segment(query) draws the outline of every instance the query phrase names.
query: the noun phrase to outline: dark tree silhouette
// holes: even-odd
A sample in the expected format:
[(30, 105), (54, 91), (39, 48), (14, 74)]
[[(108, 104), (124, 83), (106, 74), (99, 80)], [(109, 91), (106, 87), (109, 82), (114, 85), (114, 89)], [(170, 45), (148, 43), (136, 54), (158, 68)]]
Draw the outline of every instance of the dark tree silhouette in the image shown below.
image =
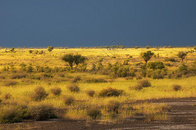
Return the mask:
[(149, 51), (145, 52), (144, 52), (140, 54), (142, 58), (143, 58), (146, 63), (151, 59), (154, 54), (153, 52)]
[(187, 53), (182, 51), (180, 51), (180, 53), (179, 51), (177, 55), (180, 59), (181, 58), (182, 63), (183, 61), (187, 55)]
[(77, 65), (84, 62), (86, 58), (80, 55), (81, 54), (77, 54), (75, 55), (74, 56), (74, 61), (77, 66), (79, 66)]
[(74, 58), (73, 54), (67, 54), (63, 56), (62, 59), (63, 61), (68, 62), (70, 67), (71, 67), (71, 70), (73, 68)]
[(55, 48), (53, 46), (48, 46), (48, 51), (50, 52)]

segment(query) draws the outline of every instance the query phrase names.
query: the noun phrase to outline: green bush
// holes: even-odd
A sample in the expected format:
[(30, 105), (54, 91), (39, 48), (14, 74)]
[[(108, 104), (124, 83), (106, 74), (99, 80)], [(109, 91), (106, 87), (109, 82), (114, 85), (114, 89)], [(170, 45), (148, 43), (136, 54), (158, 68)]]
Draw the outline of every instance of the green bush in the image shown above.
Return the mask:
[(12, 123), (19, 122), (23, 121), (23, 119), (26, 113), (26, 109), (19, 106), (14, 106), (10, 105), (12, 106), (1, 106), (0, 113), (0, 123)]
[(79, 76), (74, 77), (71, 81), (73, 83), (75, 83), (81, 80), (81, 77)]
[(36, 101), (40, 101), (44, 99), (48, 96), (48, 94), (43, 87), (42, 87), (39, 86), (35, 88), (33, 94), (32, 92), (31, 98)]
[(65, 96), (63, 99), (63, 100), (66, 105), (70, 105), (74, 103), (75, 101), (74, 97), (71, 96), (67, 97)]
[(17, 84), (17, 82), (13, 80), (6, 80), (4, 84), (6, 86), (12, 86)]
[(102, 114), (101, 115), (101, 110), (100, 110), (97, 108), (89, 108), (91, 109), (87, 109), (87, 115), (92, 119), (99, 119), (100, 118)]
[(143, 87), (150, 87), (151, 85), (151, 83), (146, 79), (142, 80), (138, 83), (138, 84), (142, 86)]
[(106, 109), (109, 113), (118, 114), (119, 112), (120, 103), (119, 102), (114, 100), (111, 100), (107, 103), (106, 108)]
[(95, 93), (95, 91), (90, 89), (86, 91), (86, 94), (91, 97), (93, 97)]
[(72, 92), (79, 92), (80, 90), (80, 88), (76, 85), (73, 84), (66, 87)]
[(84, 82), (89, 83), (103, 83), (107, 82), (105, 79), (101, 78), (88, 78), (84, 79)]
[(103, 89), (99, 94), (99, 96), (104, 97), (118, 96), (123, 95), (121, 94), (125, 91), (116, 89), (109, 87), (111, 88), (105, 89)]
[(147, 67), (154, 70), (158, 69), (162, 69), (166, 67), (164, 66), (163, 62), (151, 62), (147, 64)]
[(28, 107), (28, 112), (27, 112), (29, 116), (30, 119), (39, 120), (46, 120), (50, 119), (55, 118), (57, 117), (55, 113), (55, 110), (53, 106), (49, 104), (45, 104), (39, 103), (37, 104), (33, 104)]
[(175, 84), (173, 85), (172, 86), (174, 91), (178, 91), (181, 90), (182, 87), (179, 85)]
[(57, 96), (59, 96), (60, 95), (62, 91), (61, 88), (57, 87), (53, 88), (51, 88), (51, 93)]

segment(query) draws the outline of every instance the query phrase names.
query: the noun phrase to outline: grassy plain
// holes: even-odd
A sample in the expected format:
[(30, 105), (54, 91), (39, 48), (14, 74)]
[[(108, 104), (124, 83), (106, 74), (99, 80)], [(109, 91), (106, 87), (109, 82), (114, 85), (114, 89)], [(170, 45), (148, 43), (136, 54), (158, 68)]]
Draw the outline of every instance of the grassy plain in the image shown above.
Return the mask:
[[(178, 78), (167, 77), (169, 73), (174, 73), (182, 65), (181, 60), (177, 57), (177, 53), (180, 51), (188, 52), (194, 49), (190, 47), (186, 48), (152, 48), (148, 49), (142, 48), (137, 49), (133, 48), (117, 49), (108, 50), (104, 48), (81, 48), (59, 49), (55, 49), (51, 52), (48, 52), (46, 48), (41, 49), (32, 48), (34, 49), (26, 48), (16, 48), (14, 52), (10, 52), (5, 49), (0, 49), (0, 97), (1, 101), (0, 106), (2, 108), (17, 105), (23, 105), (29, 108), (29, 106), (36, 104), (51, 104), (57, 112), (57, 116), (62, 118), (79, 119), (91, 119), (87, 114), (88, 109), (95, 107), (99, 108), (102, 114), (102, 116), (98, 119), (105, 120), (122, 120), (135, 115), (135, 114), (142, 113), (147, 116), (147, 121), (152, 120), (148, 118), (150, 117), (156, 120), (163, 120), (168, 119), (162, 109), (167, 106), (163, 104), (159, 105), (149, 104), (133, 104), (134, 101), (139, 100), (166, 98), (171, 98), (196, 97), (196, 78), (195, 73), (189, 76), (183, 75)], [(140, 56), (140, 52), (151, 51), (155, 53), (156, 57), (152, 57), (151, 62), (159, 61), (164, 63), (167, 72), (164, 76), (164, 78), (156, 79), (149, 77), (135, 78), (138, 76), (114, 76), (109, 74), (105, 74), (101, 71), (91, 71), (93, 64), (98, 65), (100, 62), (105, 68), (108, 63), (114, 65), (117, 61), (121, 67), (127, 67), (132, 69), (137, 69), (136, 74), (140, 72), (140, 64), (144, 64), (143, 60)], [(75, 65), (73, 70), (70, 70), (68, 63), (62, 61), (61, 57), (66, 54), (80, 54), (87, 57), (85, 70), (78, 70)], [(44, 88), (48, 95), (45, 99), (38, 101), (33, 100), (31, 96), (37, 86), (40, 86)], [(123, 92), (120, 96), (100, 97), (99, 94), (102, 90), (110, 87), (119, 90), (123, 90)], [(189, 53), (183, 63), (190, 68), (195, 70), (196, 58), (196, 52)], [(114, 101), (120, 103), (118, 107), (118, 113), (112, 115), (107, 109), (107, 105), (110, 101)], [(140, 90), (135, 89), (135, 86), (143, 79), (147, 79), (151, 83), (151, 87), (146, 87)], [(71, 84), (75, 84), (80, 88), (80, 92), (72, 92), (66, 87)], [(51, 89), (57, 87), (63, 90), (59, 96), (52, 94)], [(74, 97), (74, 103), (70, 105), (65, 104), (65, 97)], [(87, 82), (89, 79), (104, 79), (104, 82)], [(179, 91), (175, 91), (171, 85), (179, 84), (181, 87)], [(85, 92), (88, 90), (93, 90), (96, 94), (91, 97)], [(165, 61), (165, 57), (174, 58), (176, 62)], [(27, 70), (30, 65), (33, 69), (32, 72), (28, 72)], [(74, 78), (80, 77), (80, 80), (73, 83)], [(3, 113), (5, 109), (0, 110), (0, 116), (4, 116)], [(22, 70), (21, 64), (24, 64), (26, 70)], [(124, 60), (128, 60), (128, 64), (123, 65)], [(38, 71), (39, 67), (44, 67), (43, 71)], [(155, 71), (149, 69), (149, 73)], [(154, 117), (149, 116), (149, 114), (154, 115)], [(34, 52), (29, 53), (30, 49)], [(38, 53), (43, 50), (42, 54)], [(65, 114), (62, 110), (66, 110)]]

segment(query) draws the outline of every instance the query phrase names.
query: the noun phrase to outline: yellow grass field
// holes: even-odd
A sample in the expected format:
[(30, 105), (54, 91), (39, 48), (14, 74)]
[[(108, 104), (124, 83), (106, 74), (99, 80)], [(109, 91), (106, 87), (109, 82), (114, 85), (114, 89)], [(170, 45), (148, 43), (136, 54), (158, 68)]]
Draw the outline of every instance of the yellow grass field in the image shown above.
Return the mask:
[[(114, 49), (108, 50), (105, 48), (77, 48), (59, 49), (53, 48), (55, 49), (48, 53), (47, 48), (15, 48), (15, 52), (10, 52), (9, 49), (0, 49), (0, 108), (18, 105), (22, 105), (27, 107), (37, 104), (50, 104), (57, 110), (66, 110), (66, 113), (61, 114), (60, 117), (74, 119), (89, 119), (87, 112), (88, 108), (95, 107), (100, 108), (102, 115), (101, 120), (107, 120), (111, 118), (105, 108), (110, 100), (115, 101), (121, 104), (119, 110), (121, 114), (118, 117), (118, 119), (126, 118), (132, 116), (138, 112), (129, 110), (129, 113), (123, 109), (130, 107), (124, 104), (140, 100), (152, 99), (171, 98), (196, 97), (196, 77), (194, 73), (196, 68), (196, 53), (192, 47), (182, 48), (149, 48), (151, 49), (141, 48), (136, 49), (134, 48)], [(144, 60), (140, 57), (140, 53), (147, 51), (152, 51), (155, 55), (150, 60), (149, 62), (164, 62), (166, 73), (163, 78), (152, 78), (150, 74), (156, 71), (148, 68), (146, 77), (136, 78), (142, 72), (140, 66), (144, 64)], [(80, 54), (86, 58), (85, 62), (86, 66), (86, 70), (78, 70), (84, 65), (75, 66), (71, 71), (68, 63), (62, 60), (62, 56), (68, 54)], [(126, 67), (130, 72), (134, 70), (135, 75), (121, 76), (116, 76), (106, 73), (107, 69), (103, 69), (109, 64), (113, 65), (117, 62), (121, 68)], [(44, 88), (47, 94), (46, 98), (40, 101), (36, 101), (31, 98), (37, 86)], [(102, 97), (99, 95), (101, 91), (108, 88), (112, 88), (117, 90), (121, 90), (124, 92), (119, 96)], [(183, 74), (178, 78), (171, 77), (178, 72), (178, 69), (184, 63), (188, 67), (187, 74)], [(137, 84), (146, 78), (151, 83), (151, 87), (145, 87), (140, 90), (136, 89)], [(180, 58), (177, 57), (178, 51), (189, 52), (186, 57), (183, 63), (182, 63)], [(79, 92), (72, 92), (66, 87), (70, 85), (75, 85), (79, 87)], [(74, 102), (70, 105), (65, 104), (65, 97), (74, 97)], [(61, 92), (59, 96), (52, 94), (51, 89), (53, 88), (60, 88)], [(93, 63), (97, 67), (100, 62), (102, 65), (102, 70), (92, 71)], [(92, 97), (87, 94), (87, 90), (92, 90), (96, 93)], [(146, 107), (150, 107), (154, 109), (165, 106), (156, 106), (148, 104)], [(165, 61), (166, 58), (175, 58), (176, 62)], [(104, 82), (89, 81), (89, 79), (102, 79)], [(179, 91), (174, 89), (173, 85), (180, 85)], [(123, 65), (124, 60), (127, 60), (129, 64)], [(32, 68), (32, 72), (27, 71), (30, 65)], [(43, 71), (38, 71), (39, 67), (43, 67)], [(136, 105), (134, 107), (140, 111), (140, 107)], [(25, 69), (22, 70), (21, 64), (25, 65)], [(75, 82), (72, 80), (79, 77), (79, 80)], [(29, 53), (30, 49), (34, 52)], [(42, 54), (38, 53), (43, 50)], [(192, 74), (188, 74), (190, 70)], [(4, 111), (0, 111), (1, 115)]]

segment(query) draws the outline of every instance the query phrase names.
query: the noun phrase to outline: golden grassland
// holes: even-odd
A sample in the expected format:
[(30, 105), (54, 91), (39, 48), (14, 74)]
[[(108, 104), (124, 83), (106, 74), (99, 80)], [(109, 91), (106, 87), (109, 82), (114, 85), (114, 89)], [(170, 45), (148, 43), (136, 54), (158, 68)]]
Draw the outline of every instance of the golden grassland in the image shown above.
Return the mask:
[[(81, 48), (59, 49), (55, 49), (51, 52), (48, 52), (46, 48), (41, 49), (17, 48), (16, 47), (15, 52), (5, 52), (6, 49), (0, 49), (0, 98), (2, 101), (0, 106), (9, 107), (9, 104), (25, 104), (29, 105), (36, 104), (52, 104), (57, 109), (66, 109), (67, 113), (60, 117), (75, 119), (89, 119), (86, 112), (87, 108), (95, 106), (101, 109), (102, 116), (101, 119), (106, 120), (111, 119), (111, 116), (105, 109), (103, 106), (107, 105), (109, 101), (113, 100), (119, 102), (121, 105), (121, 111), (118, 118), (112, 118), (113, 119), (121, 120), (133, 116), (138, 113), (146, 113), (146, 115), (153, 114), (153, 120), (164, 120), (168, 119), (167, 115), (160, 109), (168, 106), (164, 104), (156, 105), (147, 103), (145, 104), (126, 105), (137, 100), (171, 98), (196, 97), (196, 76), (178, 78), (176, 79), (171, 78), (157, 79), (148, 78), (148, 80), (151, 84), (151, 87), (147, 87), (140, 90), (136, 90), (135, 87), (140, 80), (133, 78), (127, 80), (125, 77), (113, 78), (109, 75), (103, 75), (99, 73), (79, 72), (75, 71), (55, 72), (46, 73), (53, 76), (50, 78), (45, 77), (40, 80), (33, 78), (37, 75), (44, 75), (44, 72), (34, 72), (36, 66), (48, 67), (52, 68), (59, 67), (69, 67), (68, 63), (62, 61), (61, 57), (66, 54), (72, 53), (73, 54), (80, 54), (86, 57), (87, 69), (91, 68), (93, 63), (97, 64), (100, 59), (101, 59), (104, 66), (108, 63), (114, 64), (116, 62), (123, 63), (124, 60), (129, 60), (129, 66), (135, 68), (137, 63), (144, 63), (143, 59), (140, 56), (140, 52), (151, 51), (160, 57), (154, 57), (149, 61), (159, 61), (164, 62), (165, 57), (174, 57), (179, 62), (169, 63), (172, 65), (167, 67), (168, 70), (176, 70), (181, 64), (180, 59), (176, 56), (179, 51), (183, 51), (187, 52), (194, 49), (190, 47), (185, 48), (152, 48), (148, 49), (142, 48), (134, 49), (136, 48), (131, 48), (107, 50), (103, 48)], [(80, 88), (80, 92), (70, 92), (67, 87), (68, 85), (72, 84), (72, 79), (77, 76), (83, 79), (87, 78), (102, 78), (107, 80), (109, 82), (97, 83), (91, 83), (80, 81), (75, 84)], [(37, 86), (43, 87), (49, 95), (44, 100), (38, 101), (31, 100), (31, 94)], [(100, 91), (109, 87), (123, 90), (124, 92), (121, 96), (113, 97), (100, 97), (99, 94)], [(191, 66), (196, 59), (196, 53), (189, 53), (184, 61), (185, 65)], [(27, 66), (31, 64), (34, 68), (34, 71), (30, 73), (19, 71), (22, 63), (27, 65)], [(66, 105), (64, 102), (64, 96), (72, 96), (76, 101), (71, 105)], [(50, 89), (58, 87), (62, 90), (62, 93), (58, 96), (52, 94)], [(85, 92), (90, 89), (94, 90), (96, 94), (92, 97), (88, 96)], [(17, 79), (11, 78), (13, 75), (24, 74), (28, 75), (26, 77)], [(182, 88), (178, 91), (174, 91), (172, 85), (179, 84)], [(29, 50), (38, 51), (44, 50), (42, 54), (29, 53)], [(6, 85), (6, 82), (11, 83), (9, 82), (17, 82), (13, 85), (11, 84)], [(131, 107), (137, 110), (128, 109), (126, 109)], [(2, 70), (7, 67), (10, 70)]]

